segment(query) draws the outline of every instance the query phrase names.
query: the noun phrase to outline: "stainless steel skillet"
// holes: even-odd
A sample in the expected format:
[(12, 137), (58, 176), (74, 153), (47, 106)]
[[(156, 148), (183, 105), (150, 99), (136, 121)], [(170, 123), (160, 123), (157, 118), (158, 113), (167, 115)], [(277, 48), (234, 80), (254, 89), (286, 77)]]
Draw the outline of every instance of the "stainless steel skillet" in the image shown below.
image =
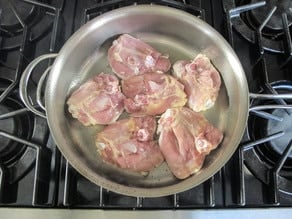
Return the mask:
[[(233, 50), (220, 34), (203, 21), (187, 13), (169, 7), (153, 5), (141, 5), (121, 8), (107, 13), (94, 19), (83, 26), (67, 41), (58, 54), (52, 54), (41, 56), (30, 63), (27, 67), (22, 76), (20, 83), (21, 96), (25, 104), (37, 114), (47, 118), (51, 133), (58, 147), (64, 156), (77, 171), (91, 181), (108, 189), (120, 193), (133, 196), (152, 197), (162, 196), (177, 193), (191, 188), (203, 182), (216, 173), (229, 159), (237, 148), (243, 134), (248, 116), (249, 102), (249, 92), (244, 72), (239, 60)], [(205, 113), (207, 117), (213, 124), (224, 132), (224, 139), (220, 146), (206, 158), (203, 168), (196, 174), (184, 180), (178, 180), (171, 173), (165, 164), (154, 170), (147, 177), (141, 175), (116, 168), (103, 162), (97, 153), (94, 140), (97, 132), (101, 130), (101, 126), (85, 128), (76, 120), (71, 117), (67, 110), (66, 101), (71, 92), (87, 79), (100, 72), (112, 72), (106, 59), (107, 51), (113, 40), (123, 33), (128, 33), (145, 41), (152, 45), (160, 51), (169, 55), (172, 62), (181, 59), (192, 59), (197, 53), (203, 53), (207, 55), (219, 71), (223, 82), (219, 96), (214, 107)], [(45, 99), (45, 105), (46, 115), (32, 108), (25, 89), (29, 77), (35, 66), (41, 61), (48, 58), (56, 58), (51, 68), (47, 81)]]

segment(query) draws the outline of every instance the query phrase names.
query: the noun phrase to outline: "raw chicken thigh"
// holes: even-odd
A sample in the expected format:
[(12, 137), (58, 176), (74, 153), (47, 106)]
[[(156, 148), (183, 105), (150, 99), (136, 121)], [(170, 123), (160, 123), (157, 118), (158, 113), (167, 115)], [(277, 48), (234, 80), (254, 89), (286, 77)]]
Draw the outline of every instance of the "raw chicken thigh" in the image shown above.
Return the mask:
[(106, 127), (104, 130), (97, 134), (96, 141), (96, 145), (100, 154), (104, 160), (117, 166), (123, 168), (139, 172), (147, 172), (160, 165), (164, 160), (164, 159), (158, 146), (157, 141), (154, 141), (154, 135), (156, 128), (156, 122), (153, 117), (147, 116), (149, 117), (141, 117), (137, 118), (131, 117), (127, 119), (123, 119), (116, 122)]
[(171, 68), (171, 64), (167, 56), (164, 56), (152, 47), (141, 40), (133, 37), (127, 34), (122, 34), (117, 40), (113, 41), (113, 44), (108, 51), (108, 60), (111, 67), (114, 72), (121, 78), (126, 79), (132, 76), (137, 75), (143, 74), (149, 72), (153, 72), (162, 73), (166, 72)]
[(216, 148), (222, 140), (223, 136), (222, 132), (209, 123), (207, 119), (202, 115), (186, 107), (169, 109), (161, 116), (158, 122), (159, 123), (157, 132), (160, 133), (159, 140), (159, 145), (162, 153), (170, 169), (175, 176), (180, 179), (183, 179), (200, 170), (203, 164), (206, 155), (210, 153), (210, 151)]
[(78, 119), (82, 124), (86, 126), (100, 124), (108, 124), (112, 123), (118, 119), (124, 109), (124, 96), (121, 92), (118, 79), (113, 75), (101, 73), (80, 86), (77, 90), (72, 93), (67, 102), (69, 111), (73, 117)]
[(173, 66), (173, 70), (174, 74), (178, 79), (185, 87), (185, 91), (188, 97), (188, 106), (192, 109), (197, 112), (206, 110), (212, 107), (214, 104), (218, 95), (221, 83), (221, 79), (218, 72), (211, 63), (208, 57), (204, 55), (200, 54), (195, 57), (194, 61), (177, 61)]
[(134, 116), (153, 115), (157, 115), (165, 112), (168, 108), (184, 106), (187, 101), (185, 92), (184, 91), (184, 86), (173, 77), (169, 75), (165, 74), (151, 73), (146, 73), (148, 74), (138, 75), (122, 81), (122, 90), (125, 96), (127, 97), (124, 102), (126, 111)]

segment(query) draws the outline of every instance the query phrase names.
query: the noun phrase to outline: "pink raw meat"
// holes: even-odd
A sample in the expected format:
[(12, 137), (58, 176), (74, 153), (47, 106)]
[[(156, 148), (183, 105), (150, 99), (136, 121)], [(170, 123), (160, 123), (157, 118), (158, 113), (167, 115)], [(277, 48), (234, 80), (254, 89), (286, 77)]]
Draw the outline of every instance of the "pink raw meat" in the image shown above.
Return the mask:
[(153, 115), (158, 115), (166, 111), (168, 108), (184, 106), (187, 100), (186, 95), (184, 91), (184, 86), (173, 77), (167, 74), (147, 73), (148, 74), (138, 75), (122, 81), (122, 90), (126, 97), (127, 97), (124, 102), (126, 111), (134, 116)]
[(126, 169), (132, 170), (138, 172), (147, 172), (160, 165), (164, 160), (164, 159), (158, 146), (157, 141), (154, 141), (154, 135), (156, 128), (156, 122), (153, 117), (147, 116), (149, 117), (141, 117), (137, 118), (131, 117), (127, 119), (123, 119), (116, 122), (106, 127), (104, 130), (97, 134), (96, 141), (96, 145), (101, 156), (104, 160), (117, 166)]
[(188, 106), (192, 109), (197, 112), (206, 110), (210, 108), (214, 105), (220, 89), (221, 83), (221, 79), (218, 71), (214, 67), (207, 56), (200, 54), (195, 57), (194, 61), (177, 61), (173, 66), (174, 74), (178, 79), (185, 87), (185, 91), (188, 97)]
[(78, 119), (82, 124), (86, 126), (100, 124), (108, 124), (112, 123), (118, 119), (124, 109), (124, 96), (121, 92), (118, 79), (113, 75), (101, 73), (82, 84), (77, 90), (72, 93), (67, 102), (69, 111), (73, 117)]
[(118, 39), (113, 42), (113, 44), (108, 51), (108, 60), (111, 67), (114, 72), (122, 79), (126, 79), (132, 76), (142, 74), (149, 72), (153, 72), (162, 73), (166, 72), (171, 68), (171, 64), (167, 56), (163, 55), (157, 51), (152, 47), (141, 40), (133, 37), (127, 34), (122, 34)]
[(159, 146), (170, 169), (175, 176), (180, 179), (183, 179), (200, 170), (204, 162), (205, 156), (210, 153), (210, 151), (216, 148), (222, 140), (223, 136), (222, 132), (209, 123), (207, 119), (202, 115), (186, 107), (176, 108), (168, 109), (161, 117), (158, 122), (159, 123), (157, 132), (160, 133), (159, 140)]

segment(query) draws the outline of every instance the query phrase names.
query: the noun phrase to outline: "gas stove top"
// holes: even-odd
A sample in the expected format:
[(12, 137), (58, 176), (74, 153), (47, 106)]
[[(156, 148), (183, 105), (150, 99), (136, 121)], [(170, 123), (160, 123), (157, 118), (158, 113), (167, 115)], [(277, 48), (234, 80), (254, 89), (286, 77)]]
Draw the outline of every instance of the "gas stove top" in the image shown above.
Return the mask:
[[(291, 41), (292, 27), (292, 2), (288, 0), (269, 1), (247, 0), (203, 0), (143, 0), (139, 1), (129, 0), (76, 0), (72, 1), (60, 0), (0, 0), (0, 206), (33, 208), (38, 207), (53, 209), (67, 208), (76, 209), (136, 209), (140, 210), (151, 209), (233, 209), (292, 207), (292, 146), (291, 137), (292, 117), (291, 100), (280, 98), (276, 95), (292, 93), (292, 45)], [(177, 8), (198, 17), (211, 25), (224, 36), (236, 52), (245, 70), (251, 94), (250, 114), (245, 134), (236, 152), (230, 160), (218, 173), (202, 184), (185, 192), (158, 198), (131, 197), (117, 194), (91, 183), (74, 170), (58, 150), (51, 136), (45, 119), (34, 114), (27, 109), (20, 99), (18, 85), (23, 70), (33, 59), (43, 54), (58, 52), (67, 39), (81, 26), (93, 18), (111, 10), (134, 4), (157, 4)], [(48, 61), (39, 65), (34, 72), (27, 88), (32, 105), (38, 106), (36, 86), (42, 74), (53, 61)], [(266, 99), (258, 98), (262, 94), (271, 94), (273, 98)]]

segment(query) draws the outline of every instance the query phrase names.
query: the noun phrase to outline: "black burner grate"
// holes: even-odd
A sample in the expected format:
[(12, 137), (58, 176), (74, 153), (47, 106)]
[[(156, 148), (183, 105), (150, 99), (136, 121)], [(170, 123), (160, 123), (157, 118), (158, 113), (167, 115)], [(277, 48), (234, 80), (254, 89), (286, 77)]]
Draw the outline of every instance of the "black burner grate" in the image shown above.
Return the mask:
[[(31, 136), (23, 138), (15, 134), (0, 130), (1, 137), (22, 145), (31, 152), (32, 161), (28, 171), (16, 182), (9, 181), (10, 174), (5, 163), (0, 158), (0, 206), (61, 208), (128, 209), (195, 209), (226, 208), (292, 206), (291, 181), (283, 171), (287, 171), (287, 162), (290, 158), (292, 147), (291, 141), (283, 147), (276, 159), (271, 164), (266, 165), (267, 161), (260, 159), (259, 152), (264, 144), (269, 145), (270, 141), (282, 139), (285, 131), (268, 132), (268, 136), (254, 135), (249, 125), (240, 147), (228, 163), (216, 174), (205, 182), (192, 189), (181, 193), (163, 197), (155, 198), (132, 197), (116, 194), (90, 182), (75, 171), (57, 149), (55, 144), (48, 132), (48, 128), (45, 120), (28, 112), (21, 104), (18, 108), (0, 115), (0, 121), (17, 116), (29, 115), (33, 126)], [(5, 0), (15, 6), (15, 2), (19, 1), (24, 4), (33, 6), (33, 12), (39, 16), (37, 20), (25, 15), (15, 15), (14, 20), (18, 24), (10, 26), (1, 24), (2, 16), (0, 12), (0, 84), (3, 88), (0, 94), (0, 105), (9, 98), (18, 99), (18, 82), (24, 67), (34, 58), (45, 53), (58, 52), (66, 39), (84, 23), (110, 10), (134, 4), (159, 4), (184, 10), (206, 21), (213, 26), (228, 39), (241, 60), (246, 73), (250, 89), (258, 93), (275, 94), (280, 91), (279, 87), (291, 81), (292, 52), (291, 37), (291, 28), (289, 15), (280, 17), (284, 29), (276, 31), (278, 37), (276, 41), (266, 34), (269, 14), (265, 15), (262, 22), (253, 27), (244, 23), (247, 13), (264, 6), (264, 2), (258, 2), (243, 0), (238, 1), (232, 0), (223, 1), (211, 0), (202, 1), (198, 0), (129, 0), (125, 1), (117, 0), (75, 0), (71, 1), (59, 0)], [(263, 104), (287, 106), (291, 103), (285, 99), (277, 98), (276, 100), (262, 101), (252, 101), (250, 111), (251, 119), (255, 118), (266, 121), (280, 121), (282, 117), (270, 109), (263, 108)], [(36, 85), (41, 73), (52, 63), (48, 62), (36, 69), (28, 88), (34, 106)], [(271, 7), (270, 14), (276, 13)], [(253, 171), (254, 166), (260, 169)], [(16, 25), (16, 30), (10, 29)]]
[[(273, 130), (279, 131), (277, 127), (279, 123), (284, 127), (284, 123), (289, 121), (283, 119), (285, 113), (289, 118), (291, 114), (287, 103), (283, 98), (279, 98), (278, 91), (275, 87), (270, 79), (269, 65), (267, 60), (271, 60), (270, 55), (266, 53), (266, 49), (275, 52), (282, 52), (286, 54), (286, 58), (282, 57), (281, 63), (279, 63), (278, 71), (288, 68), (288, 64), (291, 59), (291, 54), (290, 50), (291, 44), (291, 39), (287, 16), (284, 12), (281, 17), (283, 34), (284, 36), (282, 41), (277, 41), (267, 38), (264, 31), (267, 25), (273, 17), (278, 7), (272, 7), (268, 14), (263, 18), (261, 14), (261, 21), (256, 28), (248, 26), (244, 21), (248, 13), (256, 14), (263, 10), (257, 9), (265, 6), (266, 2), (253, 1), (253, 3), (237, 6), (234, 1), (227, 1), (223, 2), (226, 13), (226, 21), (229, 41), (235, 48), (234, 35), (232, 27), (241, 35), (253, 43), (253, 50), (255, 53), (255, 61), (251, 73), (256, 78), (257, 86), (262, 89), (261, 93), (272, 94), (269, 102), (265, 102), (256, 100), (252, 101), (250, 111), (254, 115), (250, 117), (249, 121), (254, 122), (254, 119), (260, 118), (267, 124), (271, 124), (267, 128), (261, 123), (257, 122), (248, 129), (248, 135), (253, 137), (256, 132), (260, 131), (261, 133), (266, 132), (259, 138), (251, 138), (248, 142), (241, 145), (238, 154), (238, 162), (239, 174), (237, 174), (238, 188), (238, 196), (237, 203), (243, 206), (247, 204), (246, 191), (246, 176), (244, 162), (253, 174), (266, 184), (266, 190), (270, 192), (265, 193), (265, 202), (269, 205), (280, 205), (279, 191), (281, 190), (287, 193), (292, 193), (284, 187), (291, 184), (291, 179), (281, 176), (281, 170), (288, 157), (291, 150), (291, 143), (275, 147), (282, 147), (283, 149), (271, 166), (264, 161), (260, 159), (259, 150), (262, 151), (261, 148), (265, 147), (271, 150), (271, 142), (275, 141), (282, 138), (279, 142), (284, 142), (285, 132), (289, 132), (289, 130), (282, 130), (279, 132), (274, 132)], [(275, 111), (279, 110), (283, 112), (280, 117)], [(265, 160), (268, 158), (269, 154), (262, 154)], [(265, 106), (266, 103), (270, 106)], [(268, 131), (263, 131), (268, 128)], [(282, 49), (280, 50), (280, 44)]]
[(155, 198), (132, 197), (118, 194), (97, 186), (88, 181), (81, 176), (70, 166), (66, 160), (63, 160), (63, 168), (62, 172), (64, 180), (63, 184), (61, 185), (64, 189), (64, 193), (60, 193), (59, 204), (64, 206), (76, 208), (91, 208), (114, 209), (184, 209), (205, 208), (218, 207), (223, 206), (222, 189), (219, 185), (221, 185), (222, 178), (220, 172), (201, 185), (188, 191), (168, 196)]
[[(0, 121), (1, 122), (16, 126), (12, 129), (8, 127), (1, 126), (0, 134), (0, 138), (5, 140), (0, 142), (1, 146), (6, 142), (17, 148), (22, 148), (17, 153), (12, 150), (13, 159), (9, 158), (10, 155), (2, 153), (0, 157), (0, 205), (9, 206), (45, 206), (53, 201), (50, 195), (58, 188), (54, 188), (50, 180), (52, 176), (51, 166), (53, 165), (52, 157), (55, 153), (55, 149), (49, 149), (47, 143), (49, 134), (46, 120), (37, 117), (28, 111), (20, 101), (17, 86), (22, 72), (27, 64), (38, 52), (34, 43), (44, 41), (46, 45), (49, 36), (48, 52), (56, 51), (57, 43), (57, 34), (59, 29), (60, 17), (63, 1), (51, 1), (50, 5), (43, 1), (22, 0), (24, 1), (1, 0), (0, 27), (0, 89), (0, 104), (4, 110), (1, 110)], [(29, 89), (32, 93), (32, 101), (35, 93), (35, 85), (31, 83)], [(16, 157), (13, 155), (19, 153)]]
[[(223, 2), (223, 6), (225, 11), (227, 11), (227, 28), (231, 29), (231, 24), (237, 32), (243, 37), (252, 43), (256, 43), (257, 40), (260, 40), (261, 50), (265, 50), (279, 53), (283, 53), (291, 55), (291, 12), (288, 8), (284, 10), (285, 6), (291, 5), (291, 0), (271, 1), (259, 1), (261, 0), (243, 1), (228, 0)], [(230, 42), (233, 45), (232, 37), (233, 36), (229, 36)], [(232, 31), (228, 30), (229, 34), (233, 35)], [(272, 28), (275, 24), (277, 22), (277, 27)], [(260, 34), (260, 38), (256, 35)], [(254, 16), (254, 19), (250, 18)], [(269, 17), (269, 19), (265, 18)], [(268, 14), (266, 13), (271, 12)]]
[(108, 11), (122, 7), (138, 4), (157, 4), (176, 8), (182, 10), (183, 10), (203, 19), (205, 18), (204, 12), (205, 11), (200, 8), (200, 4), (201, 4), (199, 0), (193, 1), (189, 1), (193, 3), (188, 3), (185, 1), (163, 0), (130, 0), (126, 1), (120, 0), (112, 0), (108, 1), (101, 1), (101, 3), (95, 5), (94, 7), (86, 8), (84, 12), (84, 16), (83, 20), (85, 24), (87, 21)]

